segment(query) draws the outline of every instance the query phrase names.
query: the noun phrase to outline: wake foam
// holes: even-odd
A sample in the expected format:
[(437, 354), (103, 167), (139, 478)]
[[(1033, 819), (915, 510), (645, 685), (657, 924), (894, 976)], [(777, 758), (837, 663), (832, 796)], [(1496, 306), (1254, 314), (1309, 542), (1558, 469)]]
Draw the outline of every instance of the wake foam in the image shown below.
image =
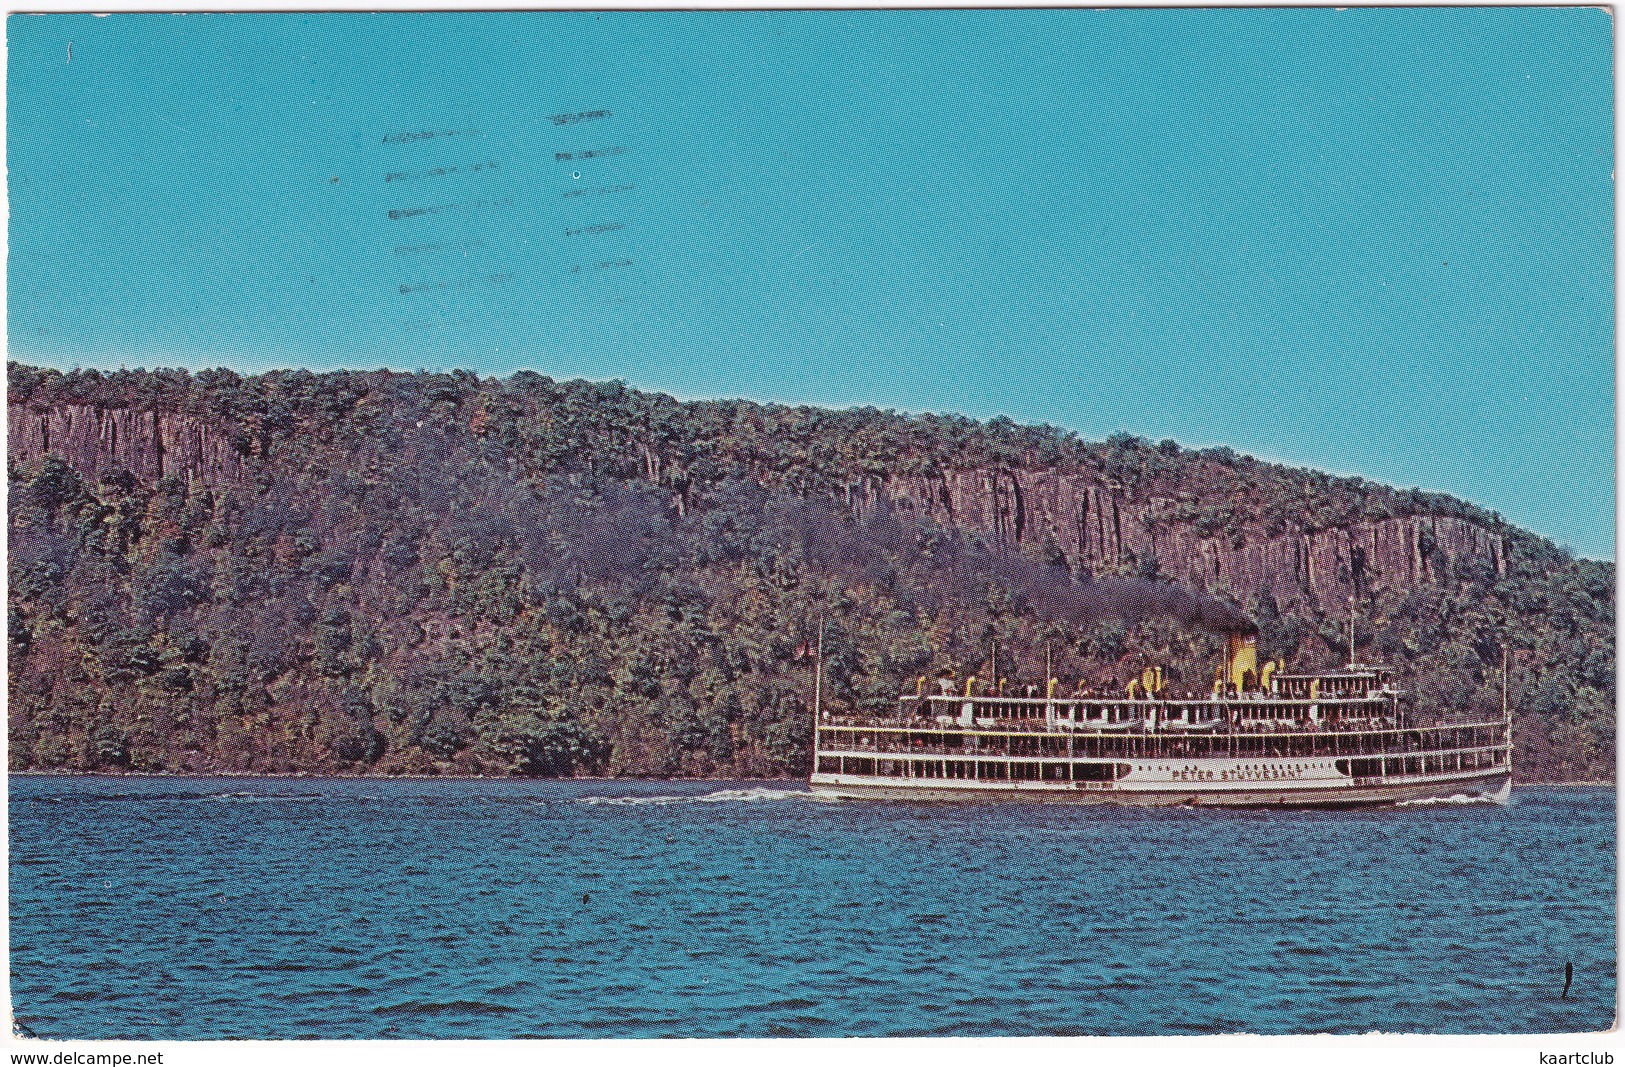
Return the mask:
[(625, 806), (658, 806), (697, 803), (753, 803), (757, 802), (811, 799), (812, 794), (802, 790), (786, 790), (757, 787), (748, 789), (727, 789), (696, 795), (612, 796), (597, 796), (580, 798), (579, 803), (594, 805)]
[(240, 792), (203, 794), (198, 798), (229, 803), (278, 802), (312, 802), (323, 798), (318, 794), (288, 794)]
[(1445, 805), (1461, 805), (1488, 804), (1506, 806), (1509, 802), (1510, 788), (1504, 788), (1495, 794), (1490, 795), (1480, 794), (1455, 794), (1450, 796), (1418, 799), (1397, 802), (1394, 807), (1421, 807)]

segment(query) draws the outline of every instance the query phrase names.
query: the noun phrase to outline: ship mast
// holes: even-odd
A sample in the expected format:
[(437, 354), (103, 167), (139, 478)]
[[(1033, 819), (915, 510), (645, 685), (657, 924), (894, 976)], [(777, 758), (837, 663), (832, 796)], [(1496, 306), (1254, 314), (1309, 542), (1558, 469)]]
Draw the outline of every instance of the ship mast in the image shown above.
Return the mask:
[(1503, 735), (1506, 748), (1506, 764), (1508, 773), (1507, 788), (1510, 792), (1512, 770), (1513, 740), (1510, 721), (1509, 708), (1509, 647), (1503, 642), (1503, 686), (1502, 698), (1503, 720)]
[(1509, 704), (1509, 650), (1503, 643), (1503, 666), (1502, 705), (1503, 721), (1508, 721)]
[(1349, 665), (1352, 670), (1356, 660), (1355, 647), (1355, 615), (1356, 601), (1355, 597), (1351, 595), (1350, 602), (1349, 645)]
[(824, 622), (822, 614), (820, 614), (818, 628), (818, 636), (816, 654), (815, 679), (815, 734), (816, 732), (817, 724), (821, 723), (821, 689), (824, 634)]
[(1053, 703), (1052, 666), (1050, 641), (1045, 640), (1045, 670), (1043, 683), (1045, 698), (1045, 717), (1046, 723), (1052, 722), (1054, 718)]

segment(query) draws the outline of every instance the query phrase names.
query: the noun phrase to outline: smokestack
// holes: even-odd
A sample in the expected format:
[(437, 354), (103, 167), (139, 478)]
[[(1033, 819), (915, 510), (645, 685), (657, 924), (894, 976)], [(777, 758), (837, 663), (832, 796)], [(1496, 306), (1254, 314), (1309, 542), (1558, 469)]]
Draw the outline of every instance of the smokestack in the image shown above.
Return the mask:
[(1226, 669), (1228, 682), (1235, 687), (1237, 693), (1248, 691), (1257, 687), (1257, 656), (1256, 631), (1251, 633), (1238, 630), (1229, 632), (1227, 642), (1227, 658)]

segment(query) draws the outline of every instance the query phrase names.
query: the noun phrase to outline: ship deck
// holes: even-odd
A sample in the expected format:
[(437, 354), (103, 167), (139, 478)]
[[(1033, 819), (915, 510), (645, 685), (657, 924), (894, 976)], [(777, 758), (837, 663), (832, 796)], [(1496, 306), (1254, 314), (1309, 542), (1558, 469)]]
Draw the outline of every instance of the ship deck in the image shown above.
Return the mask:
[(1343, 726), (1305, 726), (1220, 723), (1210, 730), (1153, 729), (1140, 722), (1123, 729), (1089, 729), (1088, 725), (1000, 719), (984, 725), (945, 725), (938, 722), (875, 717), (829, 716), (817, 726), (818, 751), (842, 750), (874, 753), (1016, 755), (1078, 758), (1157, 757), (1290, 757), (1402, 755), (1488, 749), (1506, 744), (1505, 721), (1363, 727)]

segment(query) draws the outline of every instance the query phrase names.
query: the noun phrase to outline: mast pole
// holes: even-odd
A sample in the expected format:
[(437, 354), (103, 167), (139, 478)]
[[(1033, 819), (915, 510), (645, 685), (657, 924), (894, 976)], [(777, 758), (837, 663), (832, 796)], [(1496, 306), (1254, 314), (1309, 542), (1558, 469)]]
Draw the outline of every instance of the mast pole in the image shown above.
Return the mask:
[[(1052, 669), (1050, 642), (1045, 640), (1045, 673), (1043, 681), (1043, 690), (1045, 694), (1045, 717), (1046, 725), (1052, 725), (1054, 721), (1053, 699), (1051, 675)], [(1069, 739), (1069, 750), (1071, 744)]]
[(1503, 643), (1503, 669), (1502, 702), (1503, 722), (1507, 721), (1509, 717), (1509, 650)]
[(818, 772), (821, 743), (821, 727), (822, 723), (821, 706), (821, 690), (824, 626), (823, 615), (820, 611), (818, 629), (819, 628), (815, 665), (814, 720), (812, 734), (813, 753), (810, 774), (815, 776)]
[(1505, 761), (1507, 772), (1508, 792), (1512, 779), (1512, 767), (1513, 745), (1509, 712), (1509, 650), (1507, 645), (1503, 643), (1503, 685), (1502, 689), (1503, 737), (1506, 752)]
[(1355, 663), (1355, 597), (1351, 594), (1350, 601), (1349, 649), (1349, 663), (1351, 670)]
[(821, 723), (821, 691), (824, 633), (824, 622), (822, 612), (819, 617), (815, 673), (815, 735), (817, 724)]

